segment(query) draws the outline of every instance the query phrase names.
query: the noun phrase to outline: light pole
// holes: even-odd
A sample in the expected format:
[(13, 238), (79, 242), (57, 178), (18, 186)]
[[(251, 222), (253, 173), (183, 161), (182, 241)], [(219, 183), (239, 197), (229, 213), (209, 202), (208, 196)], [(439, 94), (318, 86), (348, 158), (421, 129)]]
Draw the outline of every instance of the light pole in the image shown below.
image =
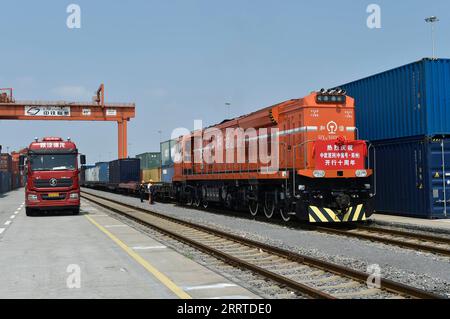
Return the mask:
[[(131, 147), (133, 144), (132, 143), (128, 143), (128, 149), (129, 153), (128, 151), (129, 154), (132, 153), (130, 151)], [(130, 158), (130, 155), (129, 156), (128, 154), (128, 158)]]
[[(159, 178), (161, 182), (162, 180), (162, 152), (160, 152), (160, 163)], [(159, 135), (159, 139), (160, 149), (161, 151), (162, 135), (162, 130), (158, 130)], [(170, 148), (170, 143), (172, 142), (169, 142), (169, 146)]]
[(227, 102), (224, 104), (227, 106), (228, 110), (228, 119), (231, 119), (231, 103)]
[(162, 130), (158, 130), (157, 132), (159, 133), (159, 141), (161, 144), (162, 140)]
[(439, 20), (436, 16), (430, 16), (425, 19), (426, 23), (430, 23), (431, 24), (432, 40), (432, 59), (436, 59), (435, 42), (435, 23), (440, 21)]

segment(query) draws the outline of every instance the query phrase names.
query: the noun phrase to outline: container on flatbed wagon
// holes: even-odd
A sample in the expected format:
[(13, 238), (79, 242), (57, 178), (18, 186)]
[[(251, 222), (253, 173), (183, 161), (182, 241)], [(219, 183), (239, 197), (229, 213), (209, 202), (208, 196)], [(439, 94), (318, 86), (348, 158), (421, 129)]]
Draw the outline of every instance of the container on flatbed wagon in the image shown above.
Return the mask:
[(376, 183), (375, 210), (381, 212), (396, 215), (433, 219), (450, 217), (450, 137), (437, 137), (433, 138), (425, 137), (408, 137), (410, 138), (385, 140), (374, 142), (376, 153), (376, 167), (375, 171)]
[(99, 183), (108, 183), (109, 181), (109, 162), (97, 162), (95, 165), (95, 170), (96, 178)]
[(95, 173), (95, 165), (94, 167), (86, 168), (84, 174), (84, 181), (88, 183), (97, 182), (97, 179)]
[(126, 159), (120, 159), (109, 162), (109, 184), (117, 184), (135, 182), (140, 183), (140, 160), (135, 158), (128, 158)]
[(161, 142), (160, 144), (161, 162), (161, 166), (163, 167), (168, 166), (172, 166), (174, 163), (175, 150), (176, 144), (176, 140), (167, 140), (169, 141)]
[(154, 183), (162, 181), (161, 180), (161, 168), (157, 167), (159, 168), (147, 169), (141, 170), (141, 180), (145, 182), (149, 182), (151, 179)]
[(346, 90), (348, 95), (355, 99), (356, 107), (356, 125), (359, 130), (359, 138), (371, 141), (416, 136), (430, 136), (450, 134), (450, 59), (424, 59), (419, 61), (339, 86)]
[(80, 170), (79, 181), (80, 179), (80, 184), (83, 185), (86, 183), (86, 170), (90, 169), (96, 166), (94, 165), (88, 164), (86, 165), (82, 165)]
[(167, 167), (162, 167), (161, 172), (161, 181), (164, 183), (172, 183), (172, 181), (174, 174), (174, 166), (165, 166)]
[(159, 152), (146, 152), (148, 153), (139, 154), (135, 157), (140, 159), (140, 169), (143, 170), (153, 169), (157, 168), (161, 166), (161, 153)]
[[(25, 192), (25, 203), (27, 215), (33, 215), (35, 210), (46, 211), (71, 210), (74, 214), (78, 214), (80, 210), (80, 186), (79, 179), (78, 150), (75, 144), (69, 140), (65, 141), (61, 138), (55, 137), (48, 137), (36, 142), (31, 143), (26, 156), (26, 162), (27, 182)], [(24, 167), (25, 161), (25, 157), (20, 157), (20, 166)], [(85, 158), (82, 154), (81, 159), (81, 164), (85, 164)]]

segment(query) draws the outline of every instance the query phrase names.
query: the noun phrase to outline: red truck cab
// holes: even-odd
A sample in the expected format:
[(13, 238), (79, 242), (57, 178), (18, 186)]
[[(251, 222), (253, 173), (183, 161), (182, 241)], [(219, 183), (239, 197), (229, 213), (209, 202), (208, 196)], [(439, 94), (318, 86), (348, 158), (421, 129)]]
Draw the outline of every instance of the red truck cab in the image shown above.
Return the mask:
[[(27, 156), (21, 158), (21, 165), (25, 165), (25, 169), (27, 176), (25, 191), (26, 215), (31, 216), (38, 211), (71, 211), (75, 215), (79, 214), (80, 210), (80, 191), (78, 157), (78, 151), (76, 145), (69, 138), (66, 142), (62, 138), (56, 137), (46, 137), (40, 141), (37, 139), (29, 146)], [(85, 157), (81, 154), (80, 159), (81, 164), (85, 165)]]

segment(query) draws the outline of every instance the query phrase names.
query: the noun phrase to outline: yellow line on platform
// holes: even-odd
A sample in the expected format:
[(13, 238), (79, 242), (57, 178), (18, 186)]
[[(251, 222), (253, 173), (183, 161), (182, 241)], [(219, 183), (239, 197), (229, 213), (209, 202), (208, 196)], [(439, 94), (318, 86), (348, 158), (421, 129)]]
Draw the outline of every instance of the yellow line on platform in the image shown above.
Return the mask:
[(85, 215), (87, 219), (104, 233), (126, 252), (136, 261), (155, 277), (163, 284), (180, 298), (183, 299), (193, 299), (190, 295), (185, 292), (172, 281), (168, 277), (162, 273), (147, 261), (110, 232), (102, 226), (95, 221), (92, 217)]

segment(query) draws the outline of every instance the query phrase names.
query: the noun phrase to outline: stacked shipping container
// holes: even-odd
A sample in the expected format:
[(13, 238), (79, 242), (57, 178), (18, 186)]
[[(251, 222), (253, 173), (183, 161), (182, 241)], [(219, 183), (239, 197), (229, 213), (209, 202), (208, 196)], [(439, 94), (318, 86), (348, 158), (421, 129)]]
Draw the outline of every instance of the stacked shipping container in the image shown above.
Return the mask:
[(393, 214), (427, 218), (447, 218), (450, 214), (450, 69), (450, 59), (423, 60), (340, 86), (356, 99), (356, 117), (360, 138), (368, 140), (374, 145), (376, 157), (376, 174), (377, 194), (375, 202), (376, 210)]
[(21, 154), (26, 153), (26, 150), (23, 150), (19, 152), (14, 152), (11, 154), (4, 153), (0, 154), (0, 193), (5, 193), (10, 191), (25, 186), (25, 180), (22, 171), (19, 166), (19, 158)]

